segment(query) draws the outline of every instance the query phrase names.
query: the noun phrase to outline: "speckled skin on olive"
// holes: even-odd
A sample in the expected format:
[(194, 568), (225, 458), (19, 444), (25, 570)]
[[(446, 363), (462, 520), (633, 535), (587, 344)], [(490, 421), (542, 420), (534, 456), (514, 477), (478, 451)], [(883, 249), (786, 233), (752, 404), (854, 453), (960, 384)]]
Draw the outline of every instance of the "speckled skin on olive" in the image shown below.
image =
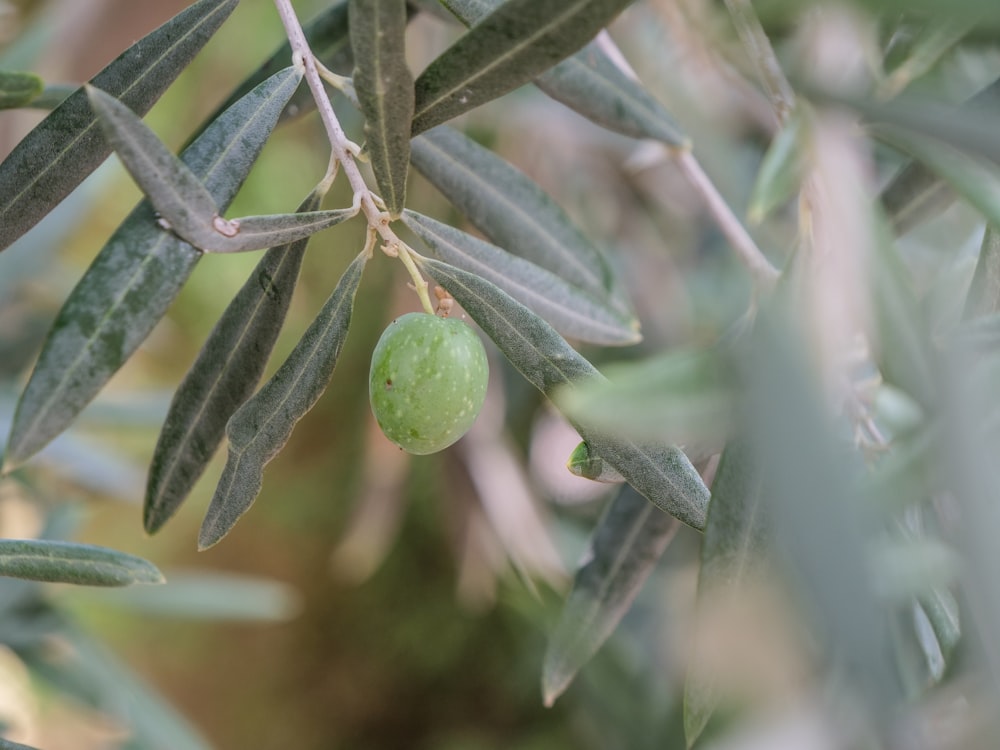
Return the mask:
[(408, 313), (393, 321), (383, 333), (373, 352), (369, 383), (372, 410), (381, 429), (392, 442), (408, 452), (419, 455), (437, 452), (454, 443), (471, 427), (483, 405), (488, 379), (488, 364), (484, 348), (477, 334), (466, 324), (458, 320), (442, 318), (424, 313)]

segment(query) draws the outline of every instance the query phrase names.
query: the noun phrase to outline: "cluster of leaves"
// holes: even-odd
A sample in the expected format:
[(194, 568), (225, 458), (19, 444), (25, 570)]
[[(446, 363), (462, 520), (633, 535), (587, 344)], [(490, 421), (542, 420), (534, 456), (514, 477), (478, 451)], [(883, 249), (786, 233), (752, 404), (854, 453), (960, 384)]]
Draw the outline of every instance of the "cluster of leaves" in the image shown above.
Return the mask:
[[(818, 631), (823, 659), (854, 688), (875, 729), (889, 739), (904, 702), (946, 683), (959, 639), (959, 600), (987, 660), (1000, 625), (1000, 595), (987, 572), (994, 569), (996, 425), (988, 417), (996, 363), (1000, 199), (994, 83), (960, 113), (895, 96), (963, 37), (973, 24), (929, 25), (916, 34), (871, 99), (810, 90), (814, 108), (799, 101), (765, 153), (750, 202), (749, 216), (759, 222), (790, 201), (809, 177), (813, 144), (830, 102), (863, 115), (868, 136), (915, 160), (898, 172), (864, 221), (874, 241), (863, 294), (873, 312), (871, 368), (879, 380), (872, 412), (851, 383), (845, 409), (831, 417), (827, 394), (810, 361), (810, 332), (799, 323), (808, 259), (790, 264), (775, 289), (762, 289), (759, 309), (709, 350), (675, 352), (616, 371), (610, 383), (566, 340), (604, 346), (634, 345), (639, 339), (636, 315), (611, 262), (535, 182), (445, 122), (529, 82), (598, 125), (622, 135), (657, 142), (669, 153), (689, 153), (690, 143), (664, 107), (591, 39), (630, 2), (623, 0), (442, 0), (452, 15), (470, 28), (414, 79), (406, 64), (404, 34), (413, 9), (401, 0), (334, 2), (305, 29), (314, 52), (332, 72), (353, 76), (341, 86), (364, 115), (367, 157), (388, 217), (403, 224), (426, 248), (417, 266), (450, 293), (523, 377), (563, 410), (585, 442), (570, 460), (579, 475), (625, 483), (602, 516), (545, 658), (544, 700), (553, 702), (614, 629), (681, 523), (703, 532), (700, 595), (747, 587), (768, 565), (782, 564)], [(231, 12), (236, 0), (201, 0), (135, 45), (65, 100), (0, 164), (0, 250), (52, 211), (113, 149), (147, 196), (106, 243), (61, 309), (19, 401), (4, 454), (4, 471), (14, 470), (63, 432), (135, 351), (171, 305), (203, 254), (270, 248), (222, 316), (174, 398), (153, 456), (144, 508), (144, 527), (154, 533), (178, 510), (225, 436), (228, 459), (201, 529), (199, 547), (210, 547), (228, 533), (260, 493), (264, 469), (329, 383), (349, 329), (355, 296), (371, 251), (368, 246), (353, 260), (317, 317), (273, 376), (257, 389), (286, 314), (310, 235), (357, 215), (357, 207), (321, 210), (325, 180), (291, 214), (221, 218), (280, 120), (312, 107), (289, 44), (278, 50), (209, 120), (177, 158), (139, 119)], [(958, 197), (968, 200), (989, 222), (965, 309), (957, 319), (932, 320), (899, 252), (899, 238)], [(37, 580), (117, 584), (157, 578), (147, 563), (109, 551), (57, 543), (0, 541), (0, 573)], [(406, 208), (407, 173), (411, 165), (442, 192), (486, 240)], [(693, 672), (686, 691), (685, 730), (693, 745), (721, 701), (713, 680)], [(45, 100), (41, 83), (28, 75), (0, 77), (0, 104), (21, 107)], [(710, 494), (695, 464), (721, 453)], [(956, 544), (963, 543), (967, 575), (956, 577)], [(744, 4), (732, 0), (740, 24), (755, 23)]]

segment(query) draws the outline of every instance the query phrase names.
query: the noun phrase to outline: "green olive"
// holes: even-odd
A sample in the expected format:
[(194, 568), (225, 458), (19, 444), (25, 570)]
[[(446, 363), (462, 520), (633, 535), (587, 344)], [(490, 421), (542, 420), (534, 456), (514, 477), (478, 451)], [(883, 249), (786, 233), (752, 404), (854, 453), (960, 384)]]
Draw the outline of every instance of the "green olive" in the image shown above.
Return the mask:
[(383, 333), (373, 352), (369, 381), (371, 406), (380, 428), (391, 441), (408, 452), (419, 455), (437, 452), (456, 442), (471, 427), (483, 405), (488, 381), (488, 365), (485, 350), (477, 334), (465, 323), (424, 313), (409, 313), (393, 321)]

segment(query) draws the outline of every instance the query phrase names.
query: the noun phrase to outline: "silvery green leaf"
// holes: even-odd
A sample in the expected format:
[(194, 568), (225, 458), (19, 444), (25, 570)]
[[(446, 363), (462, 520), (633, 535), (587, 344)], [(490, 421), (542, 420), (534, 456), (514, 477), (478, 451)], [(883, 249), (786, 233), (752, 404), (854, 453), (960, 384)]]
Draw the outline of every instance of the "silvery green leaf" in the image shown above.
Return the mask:
[(601, 458), (594, 453), (586, 442), (582, 440), (572, 452), (567, 462), (567, 468), (573, 475), (603, 483), (619, 483), (625, 481), (621, 474)]
[(287, 359), (260, 391), (242, 405), (230, 419), (226, 429), (229, 446), (227, 461), (203, 523), (199, 537), (199, 549), (207, 549), (222, 539), (254, 502), (262, 485), (264, 468), (286, 443), (295, 425), (308, 411), (323, 393), (331, 378), (349, 329), (355, 296), (367, 258), (367, 253), (363, 252), (349, 266), (329, 299)]
[[(112, 149), (104, 139), (88, 103), (86, 94), (82, 88), (67, 99), (23, 139), (0, 165), (0, 250), (7, 247), (42, 218), (106, 158)], [(134, 111), (144, 114), (214, 33), (237, 5), (237, 0), (200, 0), (131, 46), (90, 81), (92, 85), (118, 98)]]
[[(597, 44), (593, 42), (535, 78), (534, 83), (549, 96), (594, 122), (608, 129), (636, 138), (656, 139), (675, 147), (688, 147), (687, 138), (664, 106), (643, 87), (623, 72), (601, 49)], [(501, 5), (502, 0), (443, 0), (444, 4), (467, 26), (474, 26)]]
[(138, 583), (164, 583), (164, 577), (153, 564), (141, 558), (104, 547), (60, 541), (43, 540), (0, 539), (0, 575), (34, 581), (71, 583), (81, 585), (104, 586), (123, 586)]
[[(168, 309), (200, 258), (202, 253), (158, 225), (151, 205), (143, 200), (114, 233), (61, 308), (19, 402), (4, 457), (4, 468), (10, 468), (30, 457), (63, 431), (137, 348)], [(264, 82), (219, 117), (180, 157), (199, 178), (221, 207), (231, 202), (275, 125), (280, 112), (297, 85), (298, 75), (291, 67)]]
[(170, 229), (193, 246), (207, 252), (240, 252), (265, 248), (296, 241), (351, 217), (356, 213), (353, 209), (248, 217), (231, 220), (222, 219), (216, 202), (197, 176), (161, 142), (157, 136), (133, 113), (112, 97), (92, 87), (87, 87), (88, 95), (107, 137), (130, 173), (148, 197), (162, 220), (166, 221)]
[(405, 36), (407, 17), (405, 0), (350, 0), (350, 38), (355, 65), (352, 80), (365, 121), (366, 148), (380, 194), (391, 216), (397, 219), (405, 207), (406, 184), (410, 153), (410, 129), (414, 108), (413, 78), (407, 65), (405, 51)]
[(634, 327), (603, 303), (585, 292), (569, 284), (557, 275), (491, 244), (415, 212), (407, 210), (402, 220), (440, 259), (489, 280), (547, 320), (564, 335), (586, 342), (607, 345), (635, 344), (640, 338)]
[(574, 578), (573, 587), (549, 641), (544, 659), (542, 681), (543, 702), (549, 707), (563, 693), (582, 666), (587, 663), (614, 630), (625, 614), (679, 526), (675, 519), (657, 509), (631, 487), (626, 484), (609, 505), (595, 529), (583, 561)]
[[(549, 396), (558, 388), (601, 378), (596, 369), (567, 343), (549, 324), (490, 282), (476, 275), (432, 259), (424, 259), (420, 266), (454, 297), (530, 383)], [(583, 423), (574, 423), (575, 427), (594, 453), (609, 463), (637, 490), (659, 508), (697, 529), (703, 529), (709, 493), (698, 473), (680, 449), (662, 444), (641, 444), (628, 439), (609, 437)]]
[(474, 27), (431, 63), (415, 81), (416, 97), (412, 133), (417, 134), (511, 91), (534, 78), (583, 46), (627, 6), (632, 0), (508, 0)]
[[(308, 240), (302, 240), (268, 250), (214, 327), (197, 358), (175, 393), (153, 455), (145, 496), (143, 520), (147, 532), (154, 533), (171, 517), (187, 496), (215, 452), (224, 435), (226, 422), (235, 411), (252, 393), (262, 375), (289, 308)], [(314, 190), (299, 207), (302, 212), (315, 211), (319, 206), (323, 195)]]
[(441, 125), (413, 139), (411, 156), (414, 166), (490, 240), (501, 247), (556, 274), (611, 306), (623, 318), (634, 320), (634, 312), (616, 280), (606, 257), (573, 223), (560, 206), (544, 191), (524, 174), (489, 150), (480, 146), (457, 130)]

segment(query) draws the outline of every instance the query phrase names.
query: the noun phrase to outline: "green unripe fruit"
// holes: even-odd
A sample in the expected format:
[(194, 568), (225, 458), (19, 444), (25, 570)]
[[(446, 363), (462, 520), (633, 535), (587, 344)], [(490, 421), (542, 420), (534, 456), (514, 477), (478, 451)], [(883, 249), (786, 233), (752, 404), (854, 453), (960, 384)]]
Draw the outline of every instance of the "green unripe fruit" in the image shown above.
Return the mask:
[(483, 405), (488, 381), (488, 365), (485, 350), (477, 334), (465, 323), (424, 313), (408, 313), (393, 321), (383, 333), (373, 352), (369, 383), (372, 410), (381, 429), (392, 442), (408, 452), (419, 455), (437, 452), (454, 443), (471, 427)]

